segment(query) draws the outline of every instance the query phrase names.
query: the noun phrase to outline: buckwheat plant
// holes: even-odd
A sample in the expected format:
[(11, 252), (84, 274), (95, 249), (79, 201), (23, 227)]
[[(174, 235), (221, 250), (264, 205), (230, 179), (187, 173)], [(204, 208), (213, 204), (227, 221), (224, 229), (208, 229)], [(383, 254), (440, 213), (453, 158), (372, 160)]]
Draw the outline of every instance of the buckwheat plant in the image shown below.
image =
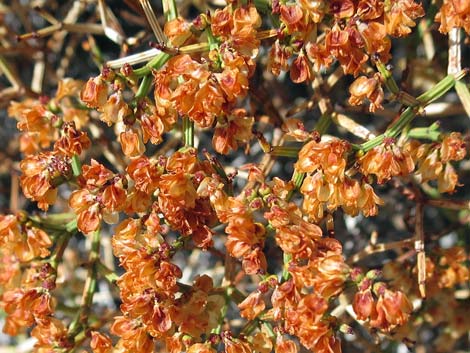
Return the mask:
[[(427, 1), (401, 0), (229, 0), (225, 1), (129, 0), (122, 3), (100, 0), (64, 2), (7, 2), (0, 10), (7, 33), (15, 15), (23, 19), (15, 38), (0, 35), (0, 70), (11, 85), (0, 93), (10, 117), (17, 120), (20, 161), (14, 165), (25, 200), (16, 198), (0, 217), (0, 306), (3, 310), (3, 333), (23, 337), (9, 343), (18, 345), (27, 338), (33, 352), (148, 353), (152, 352), (191, 353), (403, 352), (403, 348), (440, 352), (466, 350), (470, 344), (469, 228), (470, 198), (464, 184), (470, 176), (467, 156), (470, 107), (470, 91), (466, 80), (470, 37), (470, 2), (462, 0)], [(44, 73), (34, 72), (32, 85), (25, 84), (25, 74), (15, 69), (15, 50), (43, 53)], [(65, 73), (85, 58), (99, 66), (86, 81), (66, 77)], [(120, 47), (120, 57), (105, 57), (99, 45)], [(82, 46), (76, 56), (62, 47), (70, 40)], [(79, 77), (90, 75), (90, 71), (74, 73)]]

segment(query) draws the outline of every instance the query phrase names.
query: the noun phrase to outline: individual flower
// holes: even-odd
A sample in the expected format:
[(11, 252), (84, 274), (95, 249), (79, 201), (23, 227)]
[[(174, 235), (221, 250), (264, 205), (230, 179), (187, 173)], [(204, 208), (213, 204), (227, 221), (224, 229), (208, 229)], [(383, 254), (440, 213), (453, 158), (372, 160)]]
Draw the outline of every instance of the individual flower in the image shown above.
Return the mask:
[(235, 109), (229, 115), (224, 118), (219, 118), (218, 123), (213, 136), (212, 141), (214, 148), (218, 153), (227, 154), (231, 150), (236, 150), (238, 146), (244, 143), (248, 143), (253, 136), (252, 129), (254, 122), (254, 117), (247, 116), (247, 112), (243, 109)]
[(62, 127), (63, 134), (61, 138), (56, 141), (53, 149), (71, 158), (74, 155), (81, 155), (82, 151), (87, 149), (91, 146), (91, 142), (86, 133), (76, 129), (74, 121), (69, 123), (64, 123)]
[(356, 315), (359, 320), (368, 320), (375, 311), (375, 301), (373, 297), (372, 292), (369, 287), (369, 289), (362, 291), (358, 291), (355, 295), (352, 303), (353, 309)]
[(92, 339), (91, 337), (90, 347), (92, 348), (93, 352), (94, 353), (108, 353), (112, 352), (112, 342), (110, 338), (108, 336), (97, 331), (92, 331), (91, 334)]
[(405, 294), (399, 291), (392, 291), (386, 288), (382, 288), (383, 284), (376, 283), (380, 288), (377, 290), (378, 294), (378, 299), (375, 306), (375, 311), (372, 312), (370, 323), (371, 326), (388, 332), (397, 326), (405, 324), (408, 320), (413, 308)]
[(102, 78), (100, 74), (99, 76), (89, 79), (82, 90), (80, 95), (80, 99), (89, 107), (98, 109), (100, 111), (103, 109), (106, 103), (108, 95), (108, 85)]
[(392, 36), (397, 37), (405, 36), (411, 33), (411, 27), (413, 27), (417, 24), (413, 21), (417, 18), (424, 16), (424, 10), (421, 4), (416, 3), (412, 0), (391, 0), (388, 6), (385, 6), (385, 16), (384, 21), (387, 33)]
[(348, 101), (351, 105), (359, 105), (363, 103), (366, 98), (369, 100), (369, 111), (374, 112), (378, 109), (383, 109), (382, 105), (381, 105), (384, 98), (384, 94), (379, 77), (375, 75), (369, 79), (365, 76), (360, 76), (350, 85), (349, 89), (350, 97)]
[(290, 68), (290, 76), (291, 80), (295, 83), (300, 83), (311, 80), (313, 75), (310, 65), (306, 56), (302, 51), (293, 62)]
[(410, 154), (406, 150), (399, 147), (392, 142), (388, 144), (386, 140), (385, 145), (379, 146), (365, 153), (359, 160), (361, 171), (365, 176), (372, 174), (376, 175), (378, 184), (381, 184), (389, 180), (395, 176), (405, 176), (409, 174), (414, 170), (415, 166), (414, 162)]
[(191, 31), (191, 27), (190, 23), (185, 20), (185, 19), (181, 17), (176, 18), (165, 22), (164, 29), (165, 34), (169, 40), (173, 47), (178, 47), (183, 46), (186, 42), (190, 40), (193, 35)]
[(21, 221), (22, 215), (0, 215), (0, 244), (3, 248), (10, 249), (12, 252), (20, 262), (28, 262), (38, 257), (42, 258), (47, 257), (50, 253), (49, 249), (52, 245), (52, 241), (47, 233), (41, 229)]
[(38, 207), (44, 210), (48, 209), (50, 205), (54, 204), (57, 196), (57, 186), (71, 178), (72, 174), (71, 162), (69, 158), (57, 152), (49, 152), (45, 153), (41, 153), (27, 157), (20, 162), (20, 168), (23, 173), (20, 179), (21, 186), (26, 197), (38, 202)]
[(350, 149), (349, 145), (346, 141), (338, 139), (332, 139), (328, 141), (320, 141), (313, 140), (304, 145), (300, 151), (298, 160), (294, 167), (300, 172), (312, 173), (318, 170), (322, 171), (327, 181), (333, 183), (343, 180), (346, 164), (346, 159), (347, 153)]
[(436, 15), (435, 20), (440, 23), (439, 31), (442, 33), (449, 33), (452, 28), (463, 28), (469, 35), (470, 31), (470, 3), (465, 0), (444, 0), (440, 8), (438, 13)]
[(444, 137), (441, 143), (440, 152), (441, 161), (444, 163), (451, 161), (457, 161), (461, 160), (465, 157), (467, 152), (466, 149), (466, 145), (460, 133), (453, 132), (448, 135)]

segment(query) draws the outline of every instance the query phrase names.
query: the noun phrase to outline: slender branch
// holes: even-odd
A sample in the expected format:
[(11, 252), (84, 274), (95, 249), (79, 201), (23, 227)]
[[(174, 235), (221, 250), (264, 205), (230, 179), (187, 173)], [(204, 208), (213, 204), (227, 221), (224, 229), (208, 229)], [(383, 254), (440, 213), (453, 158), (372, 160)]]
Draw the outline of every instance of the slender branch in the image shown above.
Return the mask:
[(407, 125), (411, 123), (418, 114), (422, 111), (423, 107), (444, 95), (449, 90), (455, 85), (456, 81), (465, 76), (467, 72), (465, 69), (454, 75), (448, 75), (428, 91), (418, 97), (419, 105), (406, 108), (397, 121), (384, 133), (371, 140), (366, 142), (361, 145), (356, 147), (365, 152), (381, 144), (386, 137), (396, 138), (403, 130)]
[(184, 141), (184, 145), (187, 147), (194, 147), (194, 123), (188, 116), (184, 116), (182, 120), (182, 125)]
[(76, 316), (69, 326), (69, 337), (75, 337), (87, 327), (88, 317), (90, 311), (97, 285), (97, 264), (99, 261), (100, 244), (101, 236), (100, 230), (96, 230), (92, 235), (92, 241), (88, 264), (88, 272), (83, 291), (80, 309)]
[(375, 244), (375, 245), (370, 244), (363, 249), (359, 252), (351, 256), (347, 261), (349, 265), (351, 265), (360, 261), (364, 258), (376, 253), (384, 252), (390, 250), (396, 249), (409, 248), (409, 249), (413, 247), (414, 239), (412, 238), (394, 242), (384, 243)]
[(470, 208), (470, 201), (466, 200), (457, 200), (435, 199), (429, 199), (424, 201), (426, 204), (431, 206), (436, 207), (455, 210), (469, 210)]
[(167, 43), (167, 38), (160, 26), (158, 22), (157, 18), (148, 0), (140, 0), (140, 3), (154, 34), (156, 38), (159, 43), (163, 44)]
[(416, 206), (415, 223), (415, 241), (414, 245), (417, 256), (418, 282), (418, 286), (421, 297), (424, 298), (426, 297), (425, 285), (426, 277), (426, 258), (424, 244), (424, 227), (423, 223), (424, 215), (424, 208), (422, 203), (418, 202)]

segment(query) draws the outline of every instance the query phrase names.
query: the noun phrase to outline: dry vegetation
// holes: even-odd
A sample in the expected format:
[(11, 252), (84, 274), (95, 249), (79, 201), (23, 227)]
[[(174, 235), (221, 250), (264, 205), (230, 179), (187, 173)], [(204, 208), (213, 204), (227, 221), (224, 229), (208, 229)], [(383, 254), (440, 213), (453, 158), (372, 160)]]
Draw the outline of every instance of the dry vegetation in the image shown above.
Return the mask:
[(470, 2), (463, 0), (426, 1), (402, 0), (235, 1), (203, 0), (131, 0), (7, 1), (0, 3), (0, 183), (0, 304), (4, 336), (0, 336), (0, 345), (15, 352), (151, 352), (226, 353), (367, 352), (464, 352), (470, 350), (470, 284), (469, 280), (470, 164), (468, 160), (470, 101), (469, 82)]

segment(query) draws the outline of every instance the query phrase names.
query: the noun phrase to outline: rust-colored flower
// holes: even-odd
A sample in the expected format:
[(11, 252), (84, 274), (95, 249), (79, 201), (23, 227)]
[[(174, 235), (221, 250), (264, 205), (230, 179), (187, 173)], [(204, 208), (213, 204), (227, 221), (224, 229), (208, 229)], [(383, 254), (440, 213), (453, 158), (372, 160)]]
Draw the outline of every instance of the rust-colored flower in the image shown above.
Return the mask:
[(140, 131), (134, 128), (130, 128), (120, 133), (119, 138), (123, 152), (126, 156), (131, 157), (139, 157), (145, 152), (145, 148)]
[(382, 105), (381, 105), (384, 98), (384, 94), (379, 77), (375, 76), (368, 78), (365, 76), (360, 76), (351, 84), (349, 88), (349, 92), (351, 95), (348, 101), (352, 105), (359, 105), (363, 103), (366, 98), (370, 101), (369, 108), (369, 112), (374, 112), (378, 109), (383, 109)]
[(36, 319), (36, 324), (30, 335), (36, 339), (35, 350), (39, 352), (50, 352), (57, 348), (67, 350), (71, 349), (73, 347), (73, 343), (69, 341), (67, 328), (62, 321), (51, 316)]
[(355, 13), (355, 9), (354, 2), (351, 0), (344, 0), (346, 1), (338, 0), (333, 0), (330, 4), (330, 13), (334, 15), (336, 18), (341, 19), (351, 17)]
[(375, 311), (375, 301), (372, 294), (371, 290), (369, 289), (363, 291), (359, 291), (355, 294), (354, 299), (352, 304), (354, 312), (359, 320), (368, 320)]
[(273, 44), (269, 52), (268, 63), (268, 70), (278, 77), (281, 71), (287, 71), (289, 67), (288, 60), (291, 55), (291, 53), (287, 51), (285, 47), (281, 45), (279, 40), (276, 40)]
[(466, 155), (466, 145), (462, 138), (460, 133), (453, 132), (446, 136), (445, 136), (441, 143), (440, 153), (441, 161), (446, 164), (449, 161), (458, 161), (463, 159)]
[(56, 152), (47, 152), (27, 157), (21, 161), (20, 166), (23, 173), (20, 180), (21, 186), (26, 197), (38, 202), (38, 207), (44, 210), (48, 209), (50, 205), (54, 204), (57, 196), (57, 186), (72, 176), (72, 169), (68, 158)]
[(350, 270), (349, 266), (345, 263), (342, 254), (329, 253), (325, 256), (314, 259), (310, 265), (313, 271), (313, 284), (315, 291), (324, 297), (327, 298), (338, 295), (343, 289), (344, 284), (349, 274)]
[(241, 316), (248, 320), (252, 320), (256, 318), (259, 314), (259, 313), (265, 309), (265, 303), (262, 297), (263, 293), (259, 291), (255, 291), (248, 296), (237, 306), (239, 307)]
[(54, 143), (54, 150), (55, 150), (71, 158), (74, 155), (81, 155), (82, 151), (87, 149), (91, 146), (91, 142), (86, 133), (76, 129), (74, 121), (69, 123), (64, 123), (63, 128), (63, 134), (61, 138)]
[(363, 20), (373, 20), (379, 18), (383, 13), (384, 8), (384, 4), (383, 1), (377, 0), (360, 0), (357, 6), (357, 15)]
[(389, 6), (385, 8), (385, 24), (387, 33), (392, 36), (399, 37), (407, 35), (411, 32), (411, 28), (416, 25), (414, 21), (417, 18), (424, 16), (424, 10), (421, 4), (416, 3), (412, 0), (391, 0)]
[(192, 38), (191, 26), (190, 23), (185, 20), (185, 19), (181, 17), (176, 18), (168, 21), (166, 21), (164, 28), (164, 32), (173, 46), (178, 47), (183, 45)]
[(254, 117), (247, 116), (247, 112), (243, 109), (237, 109), (224, 119), (219, 119), (217, 127), (214, 132), (212, 142), (215, 150), (222, 154), (227, 154), (231, 150), (236, 150), (238, 146), (248, 142), (253, 136), (252, 129), (254, 122)]
[(399, 291), (392, 291), (386, 288), (383, 288), (384, 284), (377, 283), (374, 287), (378, 287), (378, 299), (376, 303), (376, 307), (371, 316), (370, 325), (373, 327), (378, 328), (387, 332), (391, 330), (398, 325), (402, 325), (407, 322), (413, 308), (405, 294)]
[(124, 317), (125, 316), (116, 316), (112, 326), (111, 327), (111, 333), (120, 337), (117, 348), (121, 347), (129, 352), (142, 353), (147, 353), (152, 351), (154, 347), (153, 337), (149, 336), (144, 326), (143, 326), (136, 320)]
[(300, 83), (311, 80), (313, 75), (310, 67), (310, 63), (308, 62), (307, 58), (302, 51), (293, 62), (290, 69), (290, 77), (292, 81), (296, 83)]
[(95, 108), (99, 110), (103, 109), (106, 103), (108, 94), (108, 88), (107, 83), (100, 77), (102, 76), (98, 76), (88, 80), (80, 94), (80, 98), (88, 107)]
[(303, 8), (296, 4), (284, 4), (280, 6), (280, 19), (286, 26), (288, 33), (291, 34), (298, 32), (299, 33), (305, 32), (308, 24), (307, 17), (302, 9)]
[(287, 339), (280, 335), (276, 338), (275, 353), (296, 353), (298, 352), (298, 348), (295, 342), (291, 340)]
[(299, 172), (312, 173), (319, 169), (322, 170), (325, 177), (328, 182), (333, 183), (344, 180), (344, 173), (346, 165), (346, 154), (350, 149), (350, 145), (345, 141), (337, 139), (332, 139), (332, 140), (320, 142), (313, 140), (304, 145), (300, 151), (298, 161), (295, 165), (295, 167)]
[(367, 152), (359, 161), (362, 173), (365, 175), (373, 174), (377, 176), (377, 181), (380, 185), (395, 176), (406, 176), (414, 170), (415, 166), (414, 162), (410, 154), (406, 150), (399, 147), (392, 143), (387, 146), (387, 142), (385, 142), (385, 146), (379, 146)]
[(90, 347), (92, 348), (93, 352), (94, 353), (110, 353), (112, 350), (112, 342), (110, 338), (106, 335), (96, 331), (92, 331), (91, 334), (92, 339), (91, 337)]
[(467, 33), (470, 33), (470, 3), (465, 0), (444, 0), (441, 7), (436, 15), (435, 20), (440, 23), (439, 31), (442, 33), (448, 33), (453, 28), (463, 28)]

